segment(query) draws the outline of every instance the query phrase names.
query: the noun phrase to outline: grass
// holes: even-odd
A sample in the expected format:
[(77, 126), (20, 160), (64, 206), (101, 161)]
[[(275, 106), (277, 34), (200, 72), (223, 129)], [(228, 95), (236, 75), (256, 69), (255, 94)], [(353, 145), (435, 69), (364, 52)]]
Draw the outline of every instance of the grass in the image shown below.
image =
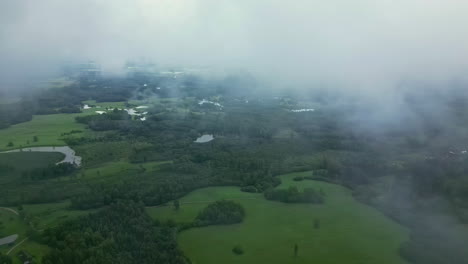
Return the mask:
[(73, 210), (69, 209), (70, 205), (70, 201), (64, 201), (57, 203), (30, 204), (23, 205), (23, 209), (26, 214), (30, 216), (34, 223), (36, 229), (41, 230), (49, 227), (53, 227), (57, 226), (61, 222), (81, 216), (86, 215), (94, 210)]
[[(85, 129), (86, 125), (75, 122), (75, 117), (85, 115), (98, 114), (94, 111), (106, 111), (106, 108), (120, 108), (124, 110), (126, 102), (98, 102), (91, 100), (81, 102), (81, 103), (96, 106), (100, 106), (100, 108), (93, 107), (90, 109), (82, 110), (82, 113), (66, 114), (40, 115), (35, 115), (31, 121), (13, 125), (5, 129), (0, 129), (0, 151), (34, 146), (61, 146), (65, 145), (63, 133), (67, 133), (73, 130), (81, 130), (87, 134), (93, 133)], [(138, 105), (146, 105), (154, 103), (172, 104), (176, 99), (155, 99), (147, 101), (130, 101), (131, 104)], [(83, 133), (77, 133), (70, 136), (83, 136)], [(39, 140), (35, 143), (33, 139), (36, 135)], [(14, 146), (7, 146), (11, 141)]]
[[(66, 144), (63, 140), (62, 133), (66, 133), (72, 130), (85, 130), (85, 125), (75, 122), (75, 117), (84, 114), (83, 112), (79, 114), (65, 114), (43, 115), (35, 115), (31, 121), (26, 122), (14, 125), (8, 128), (0, 130), (0, 150), (16, 149), (21, 147), (42, 146), (62, 146)], [(38, 136), (38, 141), (34, 142), (33, 137)], [(9, 141), (13, 143), (13, 146), (8, 146)]]
[(82, 172), (83, 178), (89, 182), (95, 182), (100, 181), (104, 183), (110, 183), (113, 181), (119, 181), (130, 176), (140, 173), (150, 173), (159, 170), (159, 165), (162, 165), (171, 161), (154, 162), (140, 163), (138, 164), (130, 163), (126, 161), (114, 161), (102, 164), (97, 167), (89, 168)]
[[(14, 249), (9, 255), (11, 256), (13, 260), (13, 264), (23, 264), (20, 259), (15, 256), (21, 251), (25, 251), (29, 253), (29, 254), (33, 256), (33, 263), (39, 263), (40, 259), (49, 252), (50, 248), (48, 246), (32, 241), (28, 239), (23, 243), (19, 246)], [(19, 240), (17, 241), (19, 242), (23, 239)]]
[(59, 153), (31, 152), (17, 152), (13, 153), (0, 153), (0, 169), (6, 165), (11, 167), (13, 169), (4, 169), (0, 170), (0, 189), (2, 190), (0, 193), (0, 207), (3, 203), (7, 204), (12, 201), (20, 201), (23, 194), (36, 188), (41, 188), (43, 183), (25, 184), (22, 178), (22, 172), (38, 168), (43, 168), (55, 163), (63, 159), (63, 154)]
[[(283, 175), (280, 189), (295, 185), (300, 188), (311, 187), (323, 190), (326, 194), (326, 201), (324, 205), (302, 204), (287, 204), (265, 200), (261, 194), (242, 193), (236, 187), (214, 187), (197, 190), (182, 198), (180, 210), (176, 212), (171, 206), (147, 208), (148, 212), (154, 219), (172, 219), (178, 222), (187, 222), (193, 220), (199, 211), (207, 205), (208, 201), (223, 199), (232, 199), (241, 203), (246, 210), (247, 215), (243, 223), (229, 226), (214, 226), (191, 229), (180, 233), (178, 240), (183, 251), (190, 257), (194, 264), (229, 263), (341, 263), (372, 264), (376, 263), (387, 264), (405, 263), (398, 254), (399, 245), (408, 239), (407, 230), (374, 209), (358, 202), (352, 196), (350, 190), (338, 185), (308, 180), (298, 182), (292, 181), (293, 177), (309, 174), (307, 172)], [(232, 248), (239, 244), (244, 250), (244, 254), (240, 256), (232, 253)], [(293, 257), (295, 243), (299, 246), (298, 257)], [(320, 228), (314, 228), (314, 219), (320, 220)]]
[(132, 142), (126, 141), (119, 141), (115, 142), (96, 142), (92, 144), (80, 145), (74, 148), (79, 155), (83, 157), (83, 164), (86, 166), (93, 166), (108, 162), (115, 161), (128, 160), (128, 158), (137, 144), (132, 144)]
[(150, 162), (134, 164), (129, 162), (127, 158), (132, 148), (132, 144), (121, 142), (108, 142), (104, 143), (96, 143), (77, 147), (76, 149), (84, 159), (84, 166), (80, 170), (73, 174), (49, 179), (39, 180), (30, 180), (23, 177), (22, 172), (37, 168), (42, 168), (61, 160), (63, 155), (59, 153), (26, 152), (6, 153), (0, 154), (0, 187), (2, 190), (0, 193), (0, 205), (14, 204), (18, 203), (22, 204), (34, 202), (34, 197), (41, 199), (45, 195), (52, 198), (48, 202), (65, 200), (75, 195), (78, 195), (89, 190), (89, 185), (106, 184), (111, 184), (132, 179), (137, 175), (149, 175), (159, 170), (160, 165), (171, 161)]
[(0, 221), (2, 224), (2, 228), (0, 228), (0, 238), (8, 236), (15, 234), (24, 234), (27, 226), (20, 220), (19, 216), (11, 212), (1, 209), (0, 210)]
[(7, 165), (12, 167), (15, 169), (12, 171), (0, 171), (0, 184), (4, 184), (9, 183), (15, 181), (20, 177), (22, 172), (31, 170), (37, 168), (42, 168), (46, 167), (50, 164), (54, 164), (59, 161), (63, 159), (64, 155), (61, 153), (33, 152), (15, 152), (13, 153), (0, 153), (0, 166)]
[[(0, 237), (3, 237), (15, 234), (18, 234), (18, 238), (15, 242), (15, 244), (23, 240), (26, 236), (27, 225), (19, 216), (11, 212), (1, 209), (0, 210), (0, 220), (3, 224), (3, 227), (0, 231)], [(5, 255), (12, 247), (8, 245), (0, 245), (0, 252)], [(13, 263), (20, 263), (18, 260)], [(18, 249), (23, 246), (22, 244)], [(16, 251), (17, 249), (13, 250)]]
[[(62, 134), (67, 133), (73, 130), (81, 130), (85, 133), (91, 133), (90, 131), (86, 131), (86, 125), (75, 122), (75, 117), (87, 115), (98, 114), (94, 111), (105, 111), (105, 107), (114, 108), (125, 108), (125, 102), (103, 102), (97, 103), (94, 101), (83, 101), (84, 104), (90, 104), (102, 107), (99, 109), (94, 107), (90, 109), (82, 110), (82, 113), (43, 115), (35, 115), (31, 121), (13, 125), (5, 129), (0, 129), (0, 151), (4, 150), (15, 149), (23, 147), (40, 146), (61, 146), (65, 145)], [(83, 133), (77, 133), (70, 136), (83, 136)], [(34, 142), (33, 137), (38, 136), (38, 141)], [(13, 146), (8, 146), (9, 141), (13, 143)]]
[[(85, 211), (81, 210), (72, 210), (68, 209), (70, 205), (70, 201), (65, 201), (63, 202), (55, 203), (33, 204), (27, 204), (23, 205), (23, 212), (31, 221), (34, 225), (35, 229), (40, 230), (50, 227), (54, 227), (63, 222), (77, 217), (89, 214), (96, 210), (89, 210)], [(5, 235), (19, 234), (19, 236), (15, 243), (17, 244), (27, 237), (26, 231), (28, 227), (26, 223), (18, 216), (8, 211), (0, 210), (0, 221), (4, 223), (4, 229), (0, 236)], [(23, 243), (15, 248), (9, 255), (13, 257), (14, 263), (21, 263), (19, 259), (15, 257), (17, 253), (23, 250), (34, 256), (36, 260), (40, 259), (50, 250), (47, 246), (28, 239)], [(4, 246), (0, 247), (0, 252), (5, 253), (12, 248), (4, 244)], [(16, 210), (18, 208), (12, 208)]]

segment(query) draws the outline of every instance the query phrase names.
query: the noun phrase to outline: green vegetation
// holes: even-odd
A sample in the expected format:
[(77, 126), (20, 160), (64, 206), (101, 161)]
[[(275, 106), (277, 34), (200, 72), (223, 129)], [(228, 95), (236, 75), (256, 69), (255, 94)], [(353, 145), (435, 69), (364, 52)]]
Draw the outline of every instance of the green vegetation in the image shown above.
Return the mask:
[(8, 210), (2, 208), (1, 210), (0, 208), (0, 220), (1, 224), (0, 231), (0, 238), (1, 238), (15, 234), (24, 235), (27, 228), (27, 225), (21, 221), (20, 216), (19, 216), (12, 212)]
[[(179, 244), (189, 258), (198, 263), (218, 263), (221, 258), (224, 263), (286, 263), (293, 261), (293, 247), (296, 242), (302, 249), (295, 262), (300, 263), (345, 263), (351, 260), (358, 263), (405, 263), (398, 255), (399, 246), (409, 238), (406, 229), (393, 222), (374, 209), (355, 201), (350, 190), (338, 185), (322, 182), (307, 180), (300, 183), (295, 182), (293, 177), (310, 175), (306, 172), (285, 175), (281, 177), (283, 183), (277, 188), (287, 188), (295, 186), (301, 190), (307, 188), (322, 189), (327, 196), (325, 204), (286, 204), (265, 200), (262, 195), (242, 192), (233, 187), (214, 187), (197, 190), (180, 199), (181, 206), (178, 212), (169, 207), (157, 207), (147, 208), (148, 213), (157, 219), (172, 219), (181, 223), (192, 221), (203, 208), (212, 200), (229, 199), (241, 204), (245, 209), (246, 219), (240, 224), (229, 226), (213, 226), (190, 229), (179, 233)], [(232, 254), (231, 249), (239, 243), (245, 251), (240, 257)], [(314, 228), (314, 219), (320, 219), (320, 228)]]
[(5, 184), (14, 182), (21, 178), (22, 174), (38, 169), (45, 168), (56, 163), (63, 159), (64, 155), (60, 153), (52, 153), (44, 152), (40, 153), (34, 152), (28, 152), (0, 153), (0, 184)]
[(77, 169), (74, 164), (66, 163), (61, 163), (59, 164), (50, 165), (46, 168), (40, 168), (32, 170), (28, 172), (23, 173), (22, 176), (24, 179), (35, 180), (41, 180), (53, 178), (61, 177), (72, 174), (72, 173), (76, 171)]
[[(455, 102), (446, 103), (453, 117), (444, 126), (422, 110), (417, 108), (421, 128), (408, 121), (385, 127), (385, 132), (361, 127), (365, 123), (354, 118), (369, 110), (356, 103), (318, 92), (300, 101), (291, 96), (253, 95), (241, 87), (256, 86), (251, 82), (245, 83), (235, 76), (220, 80), (206, 80), (187, 74), (178, 78), (148, 75), (66, 83), (61, 81), (54, 83), (63, 88), (50, 89), (0, 106), (0, 150), (43, 145), (70, 145), (83, 159), (83, 166), (54, 165), (63, 155), (54, 153), (16, 153), (0, 154), (0, 206), (17, 208), (20, 217), (4, 218), (0, 232), (18, 233), (23, 243), (10, 253), (16, 264), (31, 259), (39, 263), (44, 255), (47, 262), (57, 259), (66, 262), (116, 262), (114, 255), (121, 256), (121, 263), (132, 262), (130, 256), (142, 262), (185, 261), (174, 238), (177, 231), (179, 245), (194, 263), (341, 263), (405, 263), (398, 254), (417, 264), (465, 263), (468, 258), (465, 246), (468, 232), (462, 221), (467, 222), (468, 156), (460, 144), (468, 140), (465, 126), (468, 115), (468, 106)], [(144, 122), (120, 109), (146, 105)], [(198, 145), (194, 140), (204, 134), (213, 134), (215, 140)], [(159, 237), (138, 240), (133, 232), (142, 234), (141, 229)], [(294, 112), (290, 110), (314, 107), (315, 112)], [(406, 229), (390, 220), (394, 218), (412, 232), (409, 238)], [(123, 237), (132, 239), (130, 245), (122, 245)], [(151, 218), (158, 221), (154, 224), (142, 210), (143, 205)], [(106, 225), (112, 228), (117, 240), (109, 234)], [(178, 94), (177, 98), (168, 98), (169, 94)], [(82, 109), (84, 103), (94, 108)], [(411, 101), (420, 98), (409, 94)], [(442, 246), (439, 241), (451, 241)], [(89, 239), (83, 242), (82, 233)]]
[(221, 200), (210, 204), (205, 208), (198, 214), (194, 223), (194, 226), (206, 226), (211, 225), (230, 224), (234, 224), (242, 222), (245, 216), (245, 211), (243, 207), (239, 204), (233, 201)]
[(241, 255), (244, 253), (244, 252), (241, 246), (240, 245), (236, 245), (232, 250), (234, 254)]
[[(177, 247), (174, 237), (175, 230), (172, 226), (158, 224), (154, 225), (142, 206), (134, 203), (117, 203), (97, 213), (68, 222), (57, 228), (45, 230), (44, 241), (54, 249), (42, 259), (44, 264), (61, 263), (79, 264), (84, 263), (152, 263), (182, 264), (188, 262)], [(79, 240), (82, 243), (74, 243)]]
[(0, 263), (3, 264), (11, 264), (12, 262), (11, 257), (8, 256), (1, 253), (0, 254)]
[[(123, 101), (109, 102), (101, 101), (103, 102), (98, 102), (95, 100), (86, 100), (81, 102), (83, 105), (86, 104), (91, 107), (93, 107), (91, 109), (83, 110), (84, 112), (89, 113), (93, 113), (97, 110), (106, 110), (106, 108), (110, 109), (119, 108), (123, 109), (126, 108), (126, 103)], [(138, 101), (134, 103), (138, 104)]]
[(89, 214), (91, 212), (95, 212), (92, 210), (87, 211), (79, 210), (70, 210), (70, 201), (62, 201), (64, 202), (54, 203), (28, 204), (23, 204), (23, 211), (26, 216), (31, 220), (33, 224), (37, 229), (42, 230), (49, 227), (54, 227), (63, 222), (68, 220)]
[[(32, 120), (28, 122), (17, 124), (5, 129), (0, 129), (0, 150), (14, 149), (16, 148), (36, 146), (61, 146), (65, 145), (63, 134), (71, 131), (72, 130), (83, 130), (86, 126), (75, 122), (74, 118), (81, 114), (56, 114), (52, 115), (39, 115), (33, 116)], [(13, 143), (13, 146), (8, 146), (9, 141)], [(38, 137), (38, 141), (34, 141), (34, 137)]]
[[(21, 206), (21, 208), (11, 208), (14, 210), (19, 211), (19, 216), (10, 211), (0, 209), (0, 222), (4, 223), (4, 229), (0, 231), (0, 237), (14, 234), (18, 234), (19, 236), (15, 243), (16, 244), (26, 239), (21, 245), (17, 247), (9, 253), (9, 256), (15, 256), (22, 252), (27, 252), (35, 261), (39, 261), (43, 256), (49, 252), (50, 248), (43, 244), (40, 237), (38, 237), (38, 230), (43, 230), (51, 227), (55, 227), (64, 222), (85, 215), (93, 211), (84, 211), (70, 210), (70, 202), (66, 202), (45, 204), (26, 204)], [(0, 253), (6, 253), (12, 248), (6, 245), (0, 248)], [(19, 258), (13, 258), (14, 263), (24, 263), (22, 262), (18, 262)]]
[(312, 188), (306, 188), (301, 192), (296, 186), (292, 186), (287, 189), (273, 189), (265, 191), (264, 195), (266, 199), (270, 200), (279, 201), (286, 203), (315, 203), (319, 204), (324, 202), (324, 195), (323, 195)]

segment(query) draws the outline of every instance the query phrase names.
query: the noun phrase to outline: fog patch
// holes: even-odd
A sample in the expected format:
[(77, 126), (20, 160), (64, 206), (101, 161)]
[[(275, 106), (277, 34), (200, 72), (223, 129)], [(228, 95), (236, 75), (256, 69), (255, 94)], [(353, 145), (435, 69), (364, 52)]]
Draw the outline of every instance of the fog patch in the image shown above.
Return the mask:
[(196, 143), (206, 143), (211, 141), (214, 140), (214, 136), (211, 134), (205, 134), (201, 136), (194, 141)]

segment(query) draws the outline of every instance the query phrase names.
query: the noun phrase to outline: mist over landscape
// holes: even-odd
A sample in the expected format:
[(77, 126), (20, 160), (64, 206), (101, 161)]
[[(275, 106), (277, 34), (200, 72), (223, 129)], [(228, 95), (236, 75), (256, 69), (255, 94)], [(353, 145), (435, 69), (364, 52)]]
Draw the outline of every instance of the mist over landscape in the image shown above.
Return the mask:
[(403, 81), (446, 82), (460, 79), (466, 81), (468, 52), (467, 21), (464, 11), (468, 5), (462, 1), (421, 0), (401, 1), (375, 1), (365, 0), (347, 1), (297, 1), (293, 4), (282, 1), (216, 1), (212, 0), (158, 1), (132, 1), (118, 0), (111, 3), (104, 1), (7, 1), (2, 2), (2, 21), (0, 31), (2, 43), (2, 80), (40, 71), (56, 71), (60, 64), (68, 61), (81, 62), (89, 60), (98, 61), (107, 73), (121, 73), (123, 65), (128, 59), (143, 59), (165, 65), (203, 65), (222, 68), (241, 68), (260, 74), (262, 78), (276, 82), (291, 89), (309, 89), (317, 86), (338, 87), (375, 95), (386, 89), (396, 89)]
[(468, 2), (453, 0), (352, 0), (307, 1), (247, 0), (88, 0), (72, 1), (50, 0), (3, 0), (0, 4), (0, 264), (21, 263), (206, 263), (323, 263), (454, 264), (468, 263), (468, 34)]

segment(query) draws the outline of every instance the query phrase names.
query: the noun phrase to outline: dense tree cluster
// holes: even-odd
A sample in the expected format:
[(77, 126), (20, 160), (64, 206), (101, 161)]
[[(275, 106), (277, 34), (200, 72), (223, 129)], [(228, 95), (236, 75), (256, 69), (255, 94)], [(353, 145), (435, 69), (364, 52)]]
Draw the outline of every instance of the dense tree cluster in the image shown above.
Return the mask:
[(126, 127), (130, 127), (131, 116), (127, 112), (123, 110), (114, 109), (114, 110), (105, 114), (99, 115), (80, 116), (76, 117), (76, 121), (80, 123), (86, 124), (93, 130), (98, 131), (102, 131), (123, 129)]
[(194, 223), (195, 226), (219, 225), (222, 224), (233, 224), (242, 222), (245, 215), (245, 211), (243, 207), (239, 204), (233, 201), (225, 200), (221, 200), (210, 204), (205, 208), (198, 214)]
[(53, 165), (49, 165), (48, 167), (44, 168), (40, 168), (34, 169), (30, 171), (25, 171), (21, 174), (23, 179), (37, 180), (41, 180), (55, 178), (69, 175), (75, 172), (77, 170), (76, 165), (65, 162)]
[(178, 248), (175, 239), (175, 228), (166, 224), (154, 223), (146, 213), (142, 205), (131, 202), (118, 202), (101, 211), (79, 219), (67, 222), (55, 228), (45, 230), (43, 238), (45, 243), (53, 249), (43, 258), (42, 263), (47, 264), (67, 264), (96, 263), (102, 264), (123, 263), (156, 263), (179, 264), (189, 263)]
[(297, 187), (294, 186), (287, 189), (273, 189), (267, 190), (264, 194), (265, 198), (269, 200), (279, 201), (286, 203), (315, 203), (317, 204), (324, 203), (324, 197), (323, 193), (319, 192), (312, 188), (306, 188), (305, 187), (303, 191), (299, 191)]
[(188, 174), (182, 174), (162, 173), (156, 177), (153, 175), (145, 173), (141, 174), (136, 173), (131, 175), (131, 179), (114, 184), (98, 185), (92, 185), (82, 194), (76, 195), (71, 198), (71, 208), (82, 209), (98, 208), (112, 203), (121, 199), (141, 202), (148, 206), (160, 205), (180, 197), (195, 189), (210, 186), (215, 186), (219, 184), (214, 178)]
[(23, 122), (30, 121), (34, 112), (30, 105), (30, 102), (26, 101), (16, 102), (18, 103), (4, 104), (0, 104), (0, 129), (6, 128), (12, 125)]

